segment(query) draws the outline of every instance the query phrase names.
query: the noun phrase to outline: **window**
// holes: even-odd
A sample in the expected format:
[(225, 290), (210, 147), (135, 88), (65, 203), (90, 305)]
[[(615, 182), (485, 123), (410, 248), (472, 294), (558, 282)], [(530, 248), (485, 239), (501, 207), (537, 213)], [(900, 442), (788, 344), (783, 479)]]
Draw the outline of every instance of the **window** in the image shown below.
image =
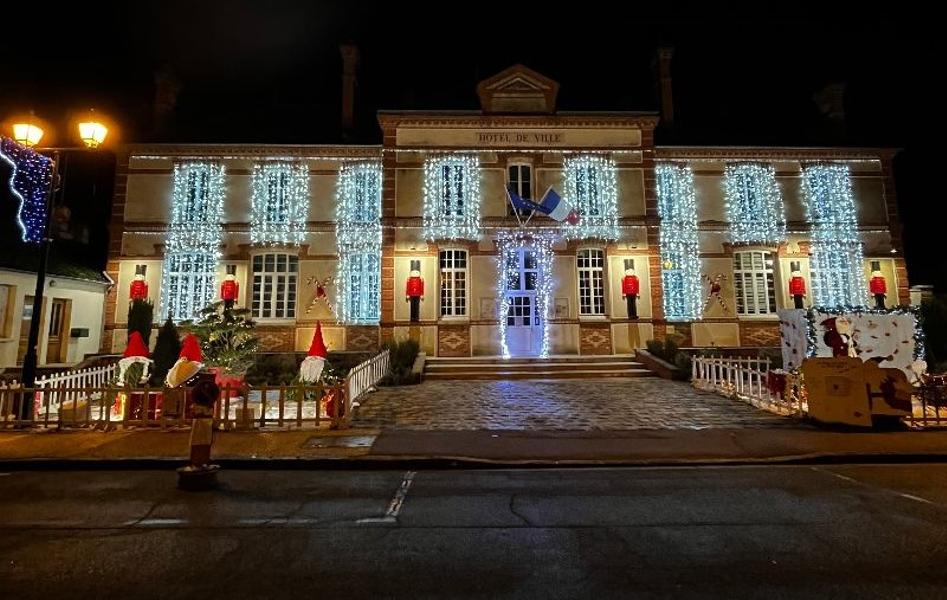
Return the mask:
[(374, 252), (368, 253), (351, 251), (340, 254), (337, 280), (340, 321), (352, 324), (377, 324), (380, 318), (380, 255)]
[(726, 165), (725, 174), (725, 196), (731, 239), (734, 243), (769, 244), (781, 242), (786, 239), (786, 224), (782, 197), (777, 182), (774, 168), (770, 165), (751, 163), (735, 163)]
[(736, 298), (737, 315), (762, 315), (776, 313), (776, 301), (774, 281), (773, 258), (773, 253), (764, 251), (746, 251), (734, 253), (734, 287)]
[(195, 318), (202, 309), (215, 298), (215, 287), (217, 260), (216, 254), (198, 251), (173, 251), (166, 256), (163, 275), (163, 299), (167, 312), (175, 322)]
[(573, 238), (585, 238), (618, 239), (617, 181), (615, 163), (603, 156), (581, 155), (567, 159), (564, 166), (565, 176), (565, 188), (564, 199), (579, 213), (579, 222), (567, 228), (567, 233)]
[(288, 319), (295, 318), (298, 265), (298, 256), (282, 253), (268, 253), (254, 256), (252, 260), (252, 298), (251, 313), (254, 317), (262, 319)]
[[(531, 200), (533, 196), (532, 166), (525, 163), (515, 163), (508, 166), (508, 184), (510, 189), (515, 193), (522, 198)], [(524, 216), (529, 214), (530, 210), (518, 210), (508, 203), (508, 214), (512, 216), (517, 214)]]
[(251, 202), (252, 208), (251, 239), (254, 244), (298, 244), (303, 241), (308, 214), (309, 188), (309, 171), (307, 165), (280, 162), (255, 163), (252, 173), (252, 184)]
[(13, 311), (15, 295), (15, 286), (3, 284), (0, 287), (0, 338), (10, 337), (12, 333)]
[(429, 240), (444, 239), (479, 239), (480, 203), (480, 182), (479, 161), (476, 156), (451, 155), (430, 158), (425, 162), (424, 175), (424, 234)]
[(439, 253), (440, 275), (440, 313), (442, 317), (458, 317), (467, 315), (467, 252), (463, 250), (444, 250)]
[(604, 298), (604, 251), (597, 249), (584, 249), (578, 251), (577, 258), (579, 293), (579, 315), (604, 315), (605, 311)]

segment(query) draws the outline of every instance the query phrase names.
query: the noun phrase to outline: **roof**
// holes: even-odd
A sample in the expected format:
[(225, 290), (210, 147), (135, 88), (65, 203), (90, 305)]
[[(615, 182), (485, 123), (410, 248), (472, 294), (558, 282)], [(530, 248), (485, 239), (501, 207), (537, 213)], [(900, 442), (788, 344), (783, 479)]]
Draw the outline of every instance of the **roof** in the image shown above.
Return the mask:
[[(55, 242), (51, 247), (47, 271), (47, 275), (57, 276), (103, 284), (108, 284), (112, 283), (101, 270), (96, 269), (74, 253), (71, 248), (59, 242)], [(30, 273), (36, 273), (38, 268), (40, 253), (39, 245), (20, 243), (10, 244), (5, 242), (0, 248), (0, 269), (5, 269)]]

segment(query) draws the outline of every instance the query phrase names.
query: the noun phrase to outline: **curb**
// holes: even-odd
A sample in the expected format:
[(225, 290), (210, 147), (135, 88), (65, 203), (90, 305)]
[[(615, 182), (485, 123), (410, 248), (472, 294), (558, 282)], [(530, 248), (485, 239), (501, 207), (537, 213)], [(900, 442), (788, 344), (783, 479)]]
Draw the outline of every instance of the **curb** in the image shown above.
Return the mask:
[[(473, 457), (426, 457), (408, 458), (396, 456), (387, 456), (344, 458), (262, 458), (258, 459), (226, 458), (213, 461), (224, 469), (243, 470), (445, 470), (456, 469), (485, 470), (493, 469), (604, 468), (672, 468), (814, 465), (837, 464), (934, 464), (947, 463), (947, 454), (869, 454), (813, 453), (809, 454), (765, 457), (729, 458), (588, 460), (580, 459), (512, 459), (496, 460)], [(153, 457), (129, 459), (58, 459), (40, 458), (0, 460), (0, 471), (112, 470), (172, 470), (186, 463), (186, 459)]]

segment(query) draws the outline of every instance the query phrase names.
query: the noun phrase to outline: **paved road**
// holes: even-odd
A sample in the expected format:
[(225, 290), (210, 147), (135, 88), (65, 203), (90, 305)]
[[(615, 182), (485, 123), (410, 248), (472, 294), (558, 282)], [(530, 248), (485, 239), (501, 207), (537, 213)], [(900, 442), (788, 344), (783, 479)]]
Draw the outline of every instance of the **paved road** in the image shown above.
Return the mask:
[(685, 383), (654, 378), (604, 378), (580, 380), (447, 381), (428, 381), (416, 386), (383, 387), (369, 395), (356, 414), (354, 426), (392, 429), (435, 430), (515, 430), (521, 431), (566, 430), (574, 431), (664, 429), (753, 428), (801, 427), (797, 420), (770, 414), (745, 403), (712, 393), (700, 391)]
[(471, 597), (475, 598), (828, 597), (925, 598), (947, 597), (947, 469), (945, 465), (462, 471), (234, 471), (222, 473), (223, 490), (199, 494), (175, 491), (173, 473), (158, 471), (116, 472), (15, 472), (0, 474), (0, 598), (262, 598)]

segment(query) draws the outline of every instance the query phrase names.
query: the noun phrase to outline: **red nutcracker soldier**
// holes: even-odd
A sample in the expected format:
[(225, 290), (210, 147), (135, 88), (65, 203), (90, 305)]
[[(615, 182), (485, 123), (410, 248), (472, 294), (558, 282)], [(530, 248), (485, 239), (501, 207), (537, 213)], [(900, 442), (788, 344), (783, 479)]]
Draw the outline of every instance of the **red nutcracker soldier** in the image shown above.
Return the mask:
[(804, 308), (803, 300), (806, 294), (806, 282), (802, 275), (799, 262), (791, 262), (791, 277), (789, 283), (789, 293), (793, 298), (794, 304), (794, 308), (799, 309)]
[(638, 319), (637, 308), (637, 300), (640, 290), (640, 283), (635, 271), (633, 259), (625, 259), (625, 270), (622, 282), (622, 293), (626, 300), (628, 319)]
[(406, 300), (410, 302), (410, 322), (419, 322), (420, 302), (424, 294), (424, 281), (420, 273), (421, 260), (411, 260), (410, 264), (411, 268), (409, 277), (406, 284)]
[(226, 270), (226, 275), (221, 285), (220, 294), (223, 301), (225, 309), (232, 309), (238, 298), (239, 292), (239, 285), (236, 279), (236, 265), (227, 265)]
[(871, 261), (871, 278), (869, 283), (870, 293), (874, 296), (876, 308), (881, 309), (886, 308), (885, 303), (887, 290), (886, 281), (880, 270), (880, 261)]
[(145, 280), (146, 274), (146, 265), (136, 265), (136, 270), (134, 278), (130, 286), (129, 297), (131, 301), (140, 300), (148, 300), (148, 286)]

